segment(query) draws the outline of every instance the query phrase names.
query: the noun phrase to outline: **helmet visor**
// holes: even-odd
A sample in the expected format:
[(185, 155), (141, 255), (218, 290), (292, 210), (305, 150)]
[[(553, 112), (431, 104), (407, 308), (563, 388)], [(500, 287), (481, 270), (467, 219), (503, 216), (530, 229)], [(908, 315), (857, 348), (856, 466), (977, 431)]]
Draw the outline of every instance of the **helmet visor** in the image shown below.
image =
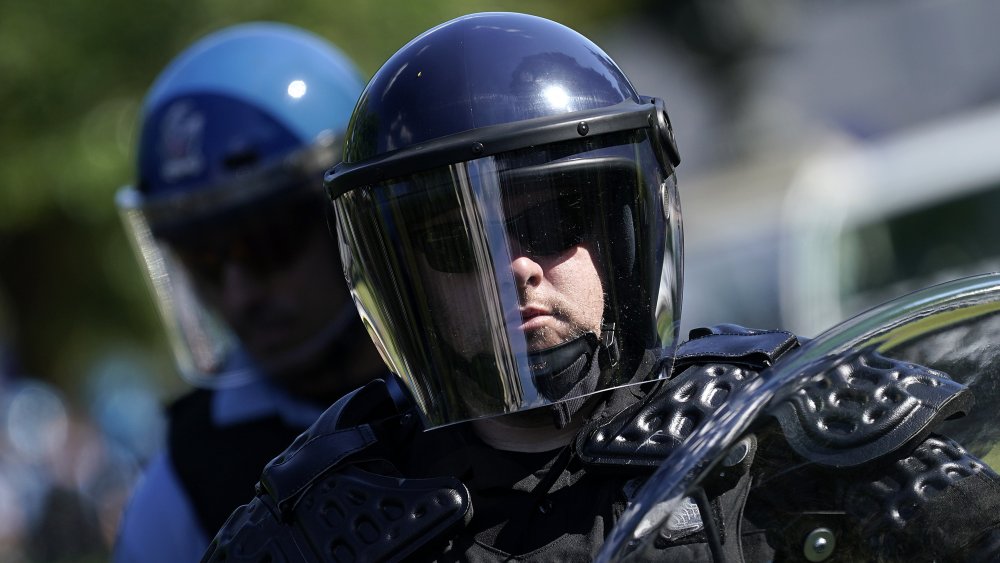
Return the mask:
[(358, 308), (387, 363), (406, 382), (429, 427), (537, 408), (637, 381), (635, 370), (639, 360), (669, 358), (676, 339), (680, 252), (679, 216), (674, 185), (644, 132), (637, 131), (493, 155), (350, 190), (335, 200), (342, 257)]
[[(304, 264), (318, 262), (327, 265), (336, 254), (328, 233), (327, 217), (317, 209), (323, 203), (318, 184), (319, 171), (333, 161), (333, 146), (326, 144), (302, 150), (219, 184), (154, 198), (132, 187), (123, 188), (116, 194), (116, 203), (138, 258), (145, 269), (181, 373), (190, 383), (204, 388), (239, 384), (262, 375), (279, 374), (309, 363), (353, 317), (353, 311), (337, 303), (335, 308), (351, 314), (329, 315), (334, 299), (315, 299), (314, 293), (281, 295), (274, 278), (290, 279), (325, 274), (337, 278), (337, 268), (309, 269)], [(233, 272), (246, 281), (234, 286)], [(315, 279), (294, 286), (315, 285)]]

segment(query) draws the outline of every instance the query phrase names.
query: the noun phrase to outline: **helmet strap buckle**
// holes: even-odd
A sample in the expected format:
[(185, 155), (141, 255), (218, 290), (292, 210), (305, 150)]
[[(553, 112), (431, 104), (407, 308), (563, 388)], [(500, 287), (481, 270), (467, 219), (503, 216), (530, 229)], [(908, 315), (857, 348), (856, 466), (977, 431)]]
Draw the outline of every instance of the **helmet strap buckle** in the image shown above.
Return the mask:
[(598, 358), (601, 371), (605, 371), (615, 369), (618, 365), (620, 358), (620, 350), (615, 327), (615, 323), (603, 323), (601, 331), (601, 346), (599, 347)]

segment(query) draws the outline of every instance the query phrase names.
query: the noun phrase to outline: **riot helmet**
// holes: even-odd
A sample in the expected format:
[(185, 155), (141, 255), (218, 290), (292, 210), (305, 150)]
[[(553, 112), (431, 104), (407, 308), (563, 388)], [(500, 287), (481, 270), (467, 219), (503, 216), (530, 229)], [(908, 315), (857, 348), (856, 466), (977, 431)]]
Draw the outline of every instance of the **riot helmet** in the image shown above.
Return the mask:
[(181, 372), (192, 382), (203, 387), (239, 383), (262, 373), (278, 373), (314, 359), (358, 319), (349, 298), (338, 304), (331, 299), (335, 288), (297, 284), (307, 289), (295, 292), (275, 281), (279, 274), (315, 277), (309, 283), (322, 285), (326, 273), (315, 270), (303, 256), (319, 252), (333, 284), (341, 279), (328, 219), (316, 202), (323, 202), (322, 174), (339, 159), (350, 112), (365, 83), (354, 66), (335, 46), (304, 30), (283, 24), (262, 22), (231, 26), (200, 39), (171, 61), (148, 91), (141, 109), (136, 182), (118, 191), (115, 201), (147, 273)]
[(663, 102), (639, 95), (613, 60), (582, 34), (544, 18), (514, 13), (480, 13), (454, 19), (418, 36), (393, 55), (369, 81), (354, 110), (345, 140), (344, 160), (327, 173), (325, 182), (335, 209), (342, 262), (361, 315), (390, 369), (400, 376), (428, 427), (552, 406), (578, 405), (597, 392), (659, 377), (669, 369), (679, 324), (682, 265), (681, 217), (673, 171), (680, 160)]

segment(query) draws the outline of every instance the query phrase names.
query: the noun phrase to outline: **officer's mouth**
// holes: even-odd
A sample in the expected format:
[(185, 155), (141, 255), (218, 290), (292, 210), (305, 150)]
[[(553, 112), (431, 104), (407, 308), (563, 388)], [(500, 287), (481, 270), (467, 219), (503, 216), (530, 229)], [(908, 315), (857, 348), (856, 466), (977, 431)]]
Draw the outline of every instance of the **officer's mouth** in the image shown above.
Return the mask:
[(520, 324), (519, 329), (527, 333), (544, 328), (556, 320), (555, 319), (550, 309), (539, 306), (524, 306), (519, 309)]

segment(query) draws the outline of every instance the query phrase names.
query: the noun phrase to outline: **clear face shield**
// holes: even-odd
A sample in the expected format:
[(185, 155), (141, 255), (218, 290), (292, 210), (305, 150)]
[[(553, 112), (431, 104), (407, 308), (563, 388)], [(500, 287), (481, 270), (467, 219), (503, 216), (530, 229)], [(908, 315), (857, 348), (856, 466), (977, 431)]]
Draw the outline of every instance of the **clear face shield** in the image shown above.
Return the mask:
[[(324, 308), (322, 296), (292, 295), (281, 296), (275, 275), (310, 277), (310, 262), (329, 264), (336, 254), (321, 207), (322, 198), (317, 178), (336, 154), (332, 144), (321, 143), (220, 185), (152, 198), (129, 186), (116, 193), (116, 204), (140, 262), (144, 267), (180, 371), (191, 384), (202, 387), (238, 386), (265, 374), (278, 373), (317, 354), (332, 339), (323, 335), (339, 333), (338, 326), (348, 324), (355, 314), (352, 307)], [(234, 276), (243, 280), (242, 285), (234, 286)]]
[(390, 369), (402, 378), (430, 427), (536, 408), (659, 376), (676, 343), (679, 312), (681, 247), (679, 206), (673, 176), (666, 174), (654, 147), (641, 130), (578, 141), (565, 142), (486, 157), (351, 190), (335, 199), (342, 259), (360, 313)]

